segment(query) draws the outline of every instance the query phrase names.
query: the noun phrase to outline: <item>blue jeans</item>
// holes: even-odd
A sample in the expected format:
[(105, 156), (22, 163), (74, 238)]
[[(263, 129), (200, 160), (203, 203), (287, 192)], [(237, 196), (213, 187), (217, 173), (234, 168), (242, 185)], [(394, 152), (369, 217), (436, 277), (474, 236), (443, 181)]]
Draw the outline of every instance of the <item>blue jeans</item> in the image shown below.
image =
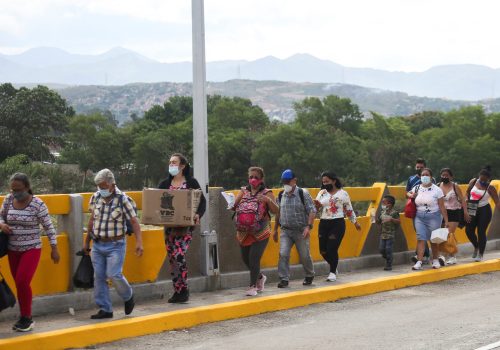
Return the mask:
[(441, 228), (442, 218), (440, 211), (432, 213), (422, 212), (417, 212), (414, 222), (415, 227), (417, 236), (417, 240), (422, 241), (430, 241), (432, 231)]
[(379, 246), (379, 250), (383, 258), (387, 260), (387, 265), (392, 265), (393, 257), (393, 248), (394, 238), (389, 238), (391, 239), (380, 239)]
[(131, 287), (126, 279), (123, 275), (122, 270), (124, 262), (126, 247), (125, 240), (110, 242), (94, 242), (91, 253), (91, 257), (94, 269), (94, 295), (97, 306), (102, 310), (106, 312), (112, 312), (112, 305), (109, 293), (109, 287), (106, 279), (111, 279), (117, 293), (124, 301), (128, 301), (132, 296), (133, 292)]

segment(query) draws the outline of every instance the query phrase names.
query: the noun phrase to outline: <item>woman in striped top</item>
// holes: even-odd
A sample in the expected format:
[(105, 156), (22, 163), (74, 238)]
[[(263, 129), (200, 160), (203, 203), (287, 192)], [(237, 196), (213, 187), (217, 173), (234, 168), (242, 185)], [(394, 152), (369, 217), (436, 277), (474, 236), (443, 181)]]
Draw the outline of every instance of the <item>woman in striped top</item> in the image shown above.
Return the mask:
[(58, 263), (60, 258), (57, 247), (56, 233), (48, 212), (48, 208), (41, 199), (33, 195), (27, 175), (20, 173), (15, 173), (10, 180), (11, 194), (6, 197), (0, 210), (0, 230), (9, 235), (8, 254), (9, 266), (16, 285), (21, 316), (18, 322), (13, 326), (13, 330), (25, 332), (33, 329), (34, 323), (31, 318), (32, 292), (30, 284), (38, 265), (40, 259), (42, 246), (41, 239), (40, 224), (44, 229), (50, 241), (51, 249), (51, 257), (54, 263)]

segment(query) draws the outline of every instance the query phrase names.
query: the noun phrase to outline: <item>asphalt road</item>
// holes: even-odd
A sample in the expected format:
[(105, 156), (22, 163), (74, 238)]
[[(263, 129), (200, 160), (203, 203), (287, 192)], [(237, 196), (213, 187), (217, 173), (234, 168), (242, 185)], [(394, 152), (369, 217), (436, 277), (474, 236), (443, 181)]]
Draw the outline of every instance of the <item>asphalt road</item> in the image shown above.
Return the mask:
[(125, 349), (140, 350), (173, 349), (271, 349), (275, 350), (288, 349), (426, 349), (474, 349), (500, 341), (500, 272), (471, 276), (443, 282), (328, 303), (240, 319), (205, 325), (185, 330), (173, 331), (100, 345), (91, 348), (111, 350)]

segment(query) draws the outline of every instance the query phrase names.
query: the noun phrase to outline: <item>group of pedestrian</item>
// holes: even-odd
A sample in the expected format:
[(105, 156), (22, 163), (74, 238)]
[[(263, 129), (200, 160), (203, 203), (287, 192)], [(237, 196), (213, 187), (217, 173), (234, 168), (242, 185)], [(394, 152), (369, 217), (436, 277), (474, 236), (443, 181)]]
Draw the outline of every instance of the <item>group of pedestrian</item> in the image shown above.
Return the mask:
[(289, 262), (291, 249), (295, 244), (305, 273), (303, 285), (311, 285), (315, 276), (314, 267), (310, 252), (310, 236), (316, 216), (319, 215), (320, 221), (318, 231), (319, 249), (322, 256), (329, 265), (329, 274), (325, 281), (332, 282), (336, 281), (339, 258), (338, 251), (346, 230), (345, 218), (349, 219), (359, 232), (361, 227), (356, 218), (348, 193), (344, 190), (340, 180), (333, 172), (324, 172), (321, 176), (321, 189), (314, 201), (306, 189), (299, 187), (297, 183), (297, 177), (291, 169), (286, 169), (281, 176), (283, 187), (276, 200), (271, 190), (266, 187), (264, 180), (264, 169), (257, 167), (251, 167), (248, 172), (248, 186), (243, 187), (236, 197), (233, 208), (235, 212), (235, 218), (237, 230), (236, 236), (241, 248), (243, 261), (250, 271), (250, 286), (245, 295), (254, 296), (263, 291), (267, 277), (260, 272), (260, 262), (271, 235), (270, 213), (275, 214), (275, 225), (272, 234), (274, 242), (280, 242), (278, 266), (279, 282), (277, 288), (285, 288), (289, 286), (290, 272)]
[[(248, 185), (241, 188), (234, 201), (236, 236), (244, 263), (250, 271), (250, 283), (245, 295), (256, 296), (264, 290), (267, 277), (261, 272), (261, 260), (270, 238), (280, 243), (278, 266), (279, 282), (277, 288), (288, 288), (290, 277), (290, 253), (293, 246), (297, 248), (305, 276), (302, 285), (311, 285), (315, 277), (314, 267), (310, 252), (310, 238), (315, 219), (319, 218), (318, 237), (320, 254), (329, 265), (329, 273), (325, 281), (332, 282), (337, 280), (340, 247), (346, 231), (346, 217), (359, 232), (361, 229), (349, 197), (337, 175), (328, 171), (321, 174), (321, 188), (314, 200), (306, 189), (299, 187), (297, 177), (291, 169), (284, 170), (281, 176), (282, 189), (277, 198), (265, 183), (264, 169), (251, 166), (248, 171)], [(459, 225), (465, 225), (467, 236), (474, 247), (473, 259), (482, 261), (486, 245), (486, 230), (492, 218), (490, 198), (500, 210), (498, 193), (490, 184), (492, 171), (488, 166), (481, 170), (476, 178), (471, 179), (464, 195), (453, 179), (453, 172), (448, 167), (440, 171), (440, 180), (436, 185), (431, 168), (427, 168), (424, 159), (416, 161), (416, 174), (408, 179), (406, 196), (414, 200), (417, 210), (414, 222), (418, 244), (413, 269), (421, 271), (425, 256), (429, 256), (427, 245), (433, 231), (441, 227), (447, 227), (452, 235)], [(90, 217), (83, 249), (85, 254), (90, 254), (94, 270), (94, 296), (98, 311), (91, 319), (113, 318), (108, 281), (111, 281), (124, 303), (124, 312), (127, 316), (133, 311), (135, 303), (133, 290), (123, 274), (126, 245), (126, 235), (130, 226), (135, 236), (135, 252), (138, 257), (143, 255), (142, 233), (133, 200), (118, 188), (113, 173), (106, 168), (96, 174), (94, 181), (97, 187), (89, 202)], [(48, 236), (51, 248), (51, 257), (54, 263), (59, 263), (56, 234), (46, 204), (32, 192), (28, 176), (17, 172), (10, 179), (10, 194), (6, 196), (0, 210), (0, 230), (8, 235), (8, 260), (15, 283), (20, 307), (20, 319), (13, 325), (13, 330), (24, 332), (32, 330), (34, 325), (31, 313), (32, 293), (30, 284), (39, 263), (41, 252), (41, 225)], [(171, 227), (163, 229), (170, 266), (174, 291), (168, 303), (184, 303), (189, 300), (187, 252), (193, 237), (194, 226), (184, 227)], [(394, 196), (387, 195), (382, 198), (381, 210), (376, 220), (381, 229), (379, 250), (386, 261), (385, 270), (392, 270), (394, 240), (400, 222)], [(170, 157), (167, 178), (159, 183), (158, 188), (179, 190), (200, 189), (199, 183), (192, 175), (188, 160), (182, 154), (176, 153)], [(432, 268), (457, 263), (453, 253), (446, 260), (440, 255), (437, 244), (432, 243)], [(198, 224), (206, 209), (206, 198), (202, 195), (194, 220)], [(271, 215), (275, 216), (274, 230), (271, 224)]]
[[(433, 175), (432, 170), (426, 167), (425, 159), (418, 159), (415, 166), (416, 174), (409, 178), (407, 185), (407, 198), (414, 200), (417, 211), (414, 220), (414, 226), (417, 237), (417, 250), (412, 270), (422, 270), (425, 258), (429, 256), (427, 245), (430, 241), (432, 232), (443, 227), (448, 229), (450, 235), (454, 235), (457, 228), (465, 226), (466, 235), (474, 247), (472, 258), (476, 261), (482, 261), (487, 242), (486, 231), (492, 217), (492, 211), (489, 202), (491, 198), (498, 209), (499, 196), (494, 187), (490, 185), (491, 179), (491, 168), (487, 166), (480, 170), (478, 176), (470, 180), (465, 195), (454, 181), (453, 172), (450, 168), (445, 168), (440, 171), (440, 177), (437, 185)], [(432, 268), (437, 269), (443, 266), (457, 264), (456, 254), (450, 254), (446, 260), (441, 254), (438, 244), (431, 243), (432, 253)]]

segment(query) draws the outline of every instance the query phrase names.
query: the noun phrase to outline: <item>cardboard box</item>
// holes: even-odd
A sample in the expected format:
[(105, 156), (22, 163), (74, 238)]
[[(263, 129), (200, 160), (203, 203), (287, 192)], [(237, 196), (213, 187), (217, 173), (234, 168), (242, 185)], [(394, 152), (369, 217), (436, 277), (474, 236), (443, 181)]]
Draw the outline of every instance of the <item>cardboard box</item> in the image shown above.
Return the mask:
[(141, 222), (144, 224), (157, 225), (161, 225), (169, 227), (180, 226), (194, 226), (194, 219), (200, 200), (202, 194), (202, 190), (195, 190), (191, 189), (187, 190), (146, 189), (144, 189), (142, 200), (142, 218)]

